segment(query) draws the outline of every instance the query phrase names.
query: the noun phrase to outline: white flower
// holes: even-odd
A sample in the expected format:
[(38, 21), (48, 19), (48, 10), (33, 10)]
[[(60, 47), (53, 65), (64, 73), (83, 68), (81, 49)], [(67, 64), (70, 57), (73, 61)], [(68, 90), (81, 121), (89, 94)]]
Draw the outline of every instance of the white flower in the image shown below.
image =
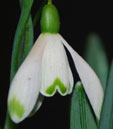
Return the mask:
[(13, 80), (10, 89), (8, 99), (8, 104), (9, 112), (11, 117), (14, 122), (18, 123), (30, 115), (35, 106), (38, 107), (34, 110), (38, 110), (41, 105), (43, 99), (43, 95), (48, 97), (52, 96), (57, 92), (58, 92), (63, 96), (64, 96), (71, 93), (74, 85), (72, 72), (71, 71), (67, 57), (64, 47), (65, 46), (68, 50), (70, 53), (72, 57), (77, 71), (80, 78), (82, 82), (86, 93), (97, 117), (99, 120), (100, 114), (100, 113), (103, 97), (103, 91), (102, 87), (98, 78), (94, 72), (88, 64), (84, 61), (82, 57), (75, 52), (68, 43), (64, 40), (60, 34), (56, 34), (44, 33), (46, 34), (41, 34), (35, 43), (29, 54), (23, 63), (20, 67)]

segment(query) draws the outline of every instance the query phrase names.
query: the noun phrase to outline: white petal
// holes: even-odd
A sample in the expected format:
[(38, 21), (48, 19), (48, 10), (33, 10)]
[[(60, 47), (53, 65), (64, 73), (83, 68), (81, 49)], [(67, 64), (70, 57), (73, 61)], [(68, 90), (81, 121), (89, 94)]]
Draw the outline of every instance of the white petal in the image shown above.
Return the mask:
[(63, 45), (59, 39), (57, 34), (48, 34), (48, 37), (47, 44), (45, 48), (42, 60), (42, 72), (41, 93), (46, 96), (53, 96), (55, 94), (56, 90), (62, 95), (64, 96), (64, 95), (68, 94), (68, 92), (70, 88), (69, 72), (68, 67), (69, 69), (69, 65), (66, 53)]
[(100, 115), (101, 109), (103, 98), (103, 91), (100, 81), (95, 73), (92, 69), (85, 61), (81, 56), (77, 54), (65, 40), (59, 35), (59, 37), (62, 41), (66, 47), (69, 51), (72, 57), (76, 68), (82, 82), (87, 95), (93, 108), (97, 118), (100, 119)]
[(37, 101), (33, 110), (30, 114), (29, 117), (33, 116), (39, 109), (41, 106), (43, 102), (44, 98), (44, 96), (40, 94), (39, 95)]
[(37, 111), (38, 111), (41, 106), (44, 99), (44, 96), (40, 94), (39, 95), (38, 100), (37, 100), (35, 108), (36, 107), (35, 113)]
[(10, 88), (8, 100), (8, 107), (10, 115), (12, 119), (15, 123), (18, 123), (24, 119), (29, 115), (33, 108), (36, 102), (37, 98), (38, 97), (41, 84), (40, 83), (41, 71), (40, 73), (41, 67), (41, 61), (44, 48), (46, 44), (46, 36), (42, 35), (40, 35), (29, 54), (23, 63), (20, 67), (13, 80)]
[(69, 80), (70, 88), (68, 92), (68, 94), (72, 93), (72, 90), (74, 85), (74, 81), (71, 69), (70, 68), (69, 66)]

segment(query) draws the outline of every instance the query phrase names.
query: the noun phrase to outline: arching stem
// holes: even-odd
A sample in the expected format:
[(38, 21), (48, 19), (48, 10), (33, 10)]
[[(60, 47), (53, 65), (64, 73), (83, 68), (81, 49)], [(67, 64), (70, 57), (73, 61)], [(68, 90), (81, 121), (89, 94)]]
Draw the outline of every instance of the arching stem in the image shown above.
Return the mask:
[(52, 4), (52, 0), (48, 0), (48, 3), (51, 4)]

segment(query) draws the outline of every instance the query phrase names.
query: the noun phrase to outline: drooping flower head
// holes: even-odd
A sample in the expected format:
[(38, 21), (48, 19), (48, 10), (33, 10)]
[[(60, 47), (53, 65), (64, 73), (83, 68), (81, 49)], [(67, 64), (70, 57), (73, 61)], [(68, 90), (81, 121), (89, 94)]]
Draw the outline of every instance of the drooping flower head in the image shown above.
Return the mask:
[(103, 90), (102, 88), (99, 80), (95, 73), (90, 67), (84, 60), (81, 56), (77, 54), (58, 32), (59, 32), (60, 25), (60, 21), (58, 12), (56, 8), (52, 3), (48, 3), (48, 4), (44, 6), (42, 13), (41, 20), (41, 33), (39, 36), (30, 52), (20, 67), (15, 76), (11, 84), (11, 87), (9, 92), (8, 101), (8, 107), (11, 118), (14, 122), (18, 123), (20, 122), (30, 115), (34, 108), (35, 106), (35, 111), (37, 111), (41, 105), (44, 96), (48, 97), (52, 96), (57, 92), (63, 96), (64, 96), (71, 93), (74, 85), (72, 72), (70, 67), (64, 46), (67, 48), (70, 53), (72, 57), (77, 71), (80, 78), (82, 82), (86, 93), (97, 117), (99, 119), (100, 115), (100, 111), (103, 98)]

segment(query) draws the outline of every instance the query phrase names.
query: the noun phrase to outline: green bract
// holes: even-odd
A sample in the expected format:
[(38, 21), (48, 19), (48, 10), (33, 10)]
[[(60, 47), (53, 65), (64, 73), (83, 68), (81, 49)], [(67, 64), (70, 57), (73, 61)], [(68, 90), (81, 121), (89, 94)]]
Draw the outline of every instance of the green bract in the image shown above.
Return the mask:
[(49, 3), (43, 7), (41, 19), (41, 32), (44, 33), (58, 33), (59, 32), (60, 24), (60, 20), (58, 12), (55, 6)]

